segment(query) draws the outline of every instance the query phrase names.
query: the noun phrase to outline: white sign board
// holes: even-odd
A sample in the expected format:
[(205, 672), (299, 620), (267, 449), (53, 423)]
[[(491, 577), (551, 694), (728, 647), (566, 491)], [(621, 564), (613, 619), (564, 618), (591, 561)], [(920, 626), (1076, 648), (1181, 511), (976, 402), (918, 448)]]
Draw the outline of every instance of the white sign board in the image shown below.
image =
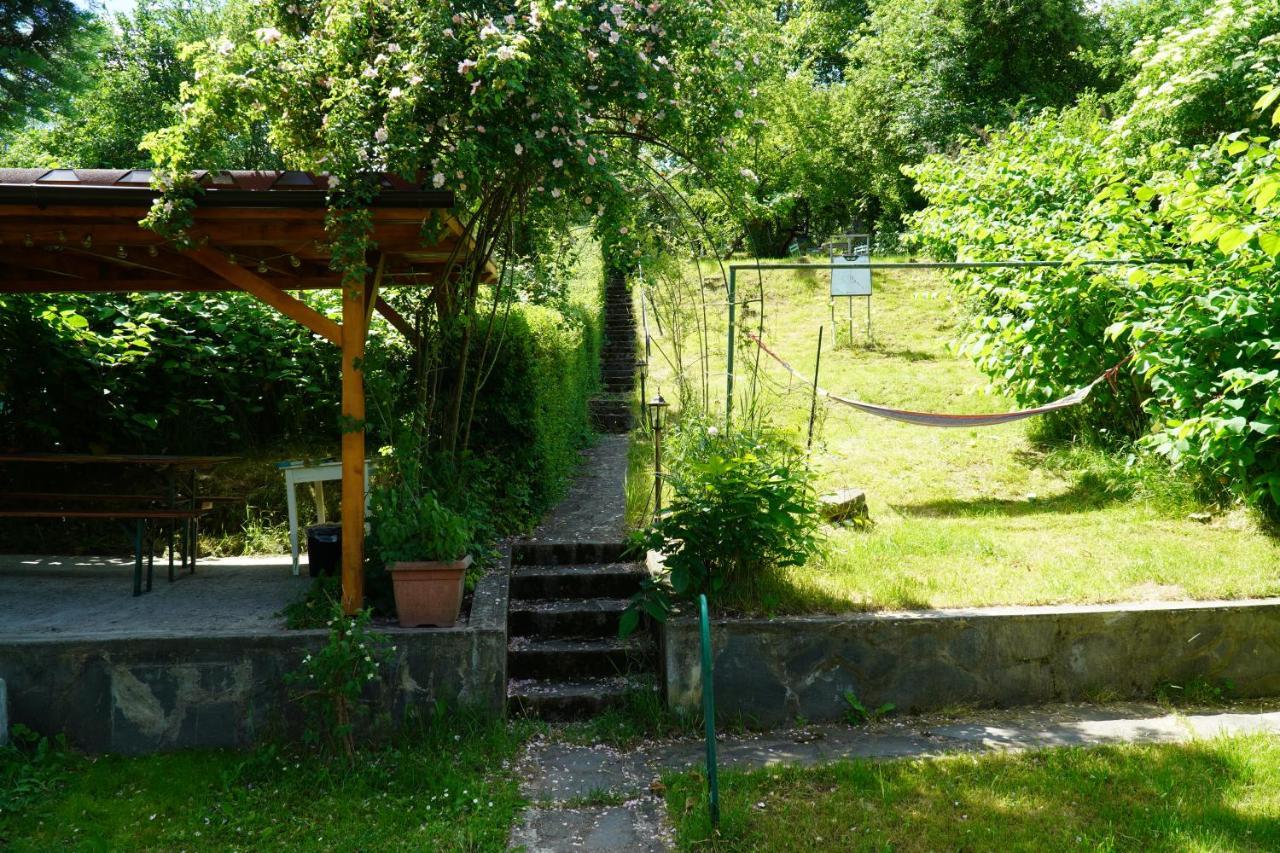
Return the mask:
[(842, 269), (831, 269), (831, 296), (849, 297), (854, 296), (865, 296), (870, 297), (872, 293), (870, 258), (867, 254), (860, 254), (856, 256), (836, 256), (832, 258), (832, 263), (844, 263), (861, 265), (866, 268)]

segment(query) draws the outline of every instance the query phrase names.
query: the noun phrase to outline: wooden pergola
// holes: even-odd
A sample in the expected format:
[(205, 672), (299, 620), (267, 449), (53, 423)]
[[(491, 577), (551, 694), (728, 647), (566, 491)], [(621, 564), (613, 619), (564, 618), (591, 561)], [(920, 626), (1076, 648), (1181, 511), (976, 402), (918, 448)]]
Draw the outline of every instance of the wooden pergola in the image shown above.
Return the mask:
[[(149, 170), (0, 169), (0, 292), (20, 294), (141, 292), (244, 291), (284, 314), (342, 350), (342, 423), (364, 423), (365, 405), (362, 363), (370, 320), (375, 309), (398, 331), (413, 339), (415, 331), (379, 294), (388, 285), (434, 286), (474, 250), (474, 244), (451, 213), (453, 193), (427, 190), (391, 175), (380, 176), (381, 191), (371, 204), (375, 255), (367, 259), (372, 272), (365, 281), (345, 282), (331, 267), (325, 224), (328, 177), (299, 171), (208, 171), (194, 174), (201, 187), (189, 235), (195, 244), (186, 250), (138, 224), (157, 197)], [(350, 614), (363, 606), (364, 498), (364, 429), (342, 432), (342, 580), (344, 609)], [(324, 315), (294, 294), (298, 291), (344, 287), (341, 323)], [(492, 265), (486, 260), (485, 275), (497, 278)]]

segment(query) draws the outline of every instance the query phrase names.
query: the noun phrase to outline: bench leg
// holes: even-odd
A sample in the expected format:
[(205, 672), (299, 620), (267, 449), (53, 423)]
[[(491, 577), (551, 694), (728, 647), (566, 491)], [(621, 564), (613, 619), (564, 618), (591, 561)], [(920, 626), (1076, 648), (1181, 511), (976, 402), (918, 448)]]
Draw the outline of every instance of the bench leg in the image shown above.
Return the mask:
[(168, 578), (170, 582), (174, 582), (174, 551), (176, 522), (170, 522), (167, 528), (168, 560)]
[(146, 589), (148, 593), (152, 590), (153, 582), (154, 553), (155, 541), (154, 536), (147, 538), (147, 574)]
[(133, 595), (136, 597), (142, 595), (142, 542), (143, 540), (142, 531), (143, 523), (140, 519), (135, 522), (134, 535), (134, 584)]

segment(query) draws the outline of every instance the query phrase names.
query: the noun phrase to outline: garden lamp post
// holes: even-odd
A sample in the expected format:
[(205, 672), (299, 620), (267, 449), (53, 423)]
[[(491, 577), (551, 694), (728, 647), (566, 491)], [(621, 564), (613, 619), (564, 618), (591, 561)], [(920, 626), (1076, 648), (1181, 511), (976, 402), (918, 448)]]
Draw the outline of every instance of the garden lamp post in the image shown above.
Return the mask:
[(654, 437), (654, 522), (658, 520), (661, 511), (662, 491), (661, 479), (662, 475), (661, 459), (662, 423), (662, 411), (669, 405), (659, 392), (647, 405), (651, 412), (650, 418)]

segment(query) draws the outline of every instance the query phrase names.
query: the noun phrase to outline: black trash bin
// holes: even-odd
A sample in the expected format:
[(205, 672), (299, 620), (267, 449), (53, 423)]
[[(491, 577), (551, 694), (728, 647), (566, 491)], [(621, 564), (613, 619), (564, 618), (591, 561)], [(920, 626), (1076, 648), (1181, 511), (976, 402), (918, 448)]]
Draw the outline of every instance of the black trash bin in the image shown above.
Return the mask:
[(330, 523), (310, 525), (306, 531), (306, 543), (310, 577), (337, 575), (341, 560), (341, 525)]

